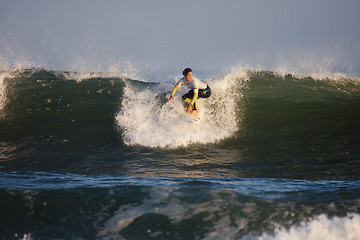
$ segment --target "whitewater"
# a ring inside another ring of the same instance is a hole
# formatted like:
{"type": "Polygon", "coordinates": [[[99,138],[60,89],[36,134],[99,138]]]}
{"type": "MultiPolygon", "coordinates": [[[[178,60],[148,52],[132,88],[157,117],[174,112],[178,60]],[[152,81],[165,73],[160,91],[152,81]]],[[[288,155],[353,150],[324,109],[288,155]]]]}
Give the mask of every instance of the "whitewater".
{"type": "Polygon", "coordinates": [[[199,101],[200,115],[204,123],[198,126],[194,125],[190,125],[180,119],[179,114],[183,108],[183,104],[180,96],[184,94],[186,89],[181,89],[176,97],[174,102],[167,103],[163,100],[167,98],[173,87],[173,84],[166,83],[157,85],[154,90],[148,89],[142,92],[134,91],[130,85],[125,88],[121,111],[116,117],[119,126],[123,127],[126,131],[124,135],[125,141],[129,144],[137,144],[152,147],[177,147],[182,146],[186,147],[192,143],[211,143],[231,136],[237,129],[237,121],[236,100],[239,99],[239,92],[237,87],[241,82],[231,81],[230,76],[208,82],[217,92],[212,96],[211,100],[199,101]]]}

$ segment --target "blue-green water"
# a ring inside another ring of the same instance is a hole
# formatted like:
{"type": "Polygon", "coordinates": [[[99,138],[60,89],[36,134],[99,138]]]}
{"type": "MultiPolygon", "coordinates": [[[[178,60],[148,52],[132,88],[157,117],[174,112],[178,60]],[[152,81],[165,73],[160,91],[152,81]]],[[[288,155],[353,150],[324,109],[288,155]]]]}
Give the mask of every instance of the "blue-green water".
{"type": "Polygon", "coordinates": [[[359,235],[360,211],[360,80],[343,77],[338,79],[285,76],[263,71],[245,71],[204,79],[212,89],[212,98],[198,100],[201,118],[199,125],[182,122],[178,116],[183,88],[179,90],[172,104],[166,101],[175,81],[170,80],[158,83],[137,81],[105,73],[84,74],[36,69],[19,71],[2,70],[0,98],[0,238],[5,239],[308,239],[357,239],[359,235]]]}

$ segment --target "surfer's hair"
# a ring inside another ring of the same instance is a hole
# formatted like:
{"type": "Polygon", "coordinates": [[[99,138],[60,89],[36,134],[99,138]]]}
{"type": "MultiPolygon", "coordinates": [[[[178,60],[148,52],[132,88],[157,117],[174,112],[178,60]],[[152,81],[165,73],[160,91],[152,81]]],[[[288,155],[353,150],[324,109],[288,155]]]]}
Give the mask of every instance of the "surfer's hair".
{"type": "Polygon", "coordinates": [[[183,75],[185,76],[190,72],[192,72],[192,69],[190,68],[186,68],[185,70],[184,68],[183,75]]]}

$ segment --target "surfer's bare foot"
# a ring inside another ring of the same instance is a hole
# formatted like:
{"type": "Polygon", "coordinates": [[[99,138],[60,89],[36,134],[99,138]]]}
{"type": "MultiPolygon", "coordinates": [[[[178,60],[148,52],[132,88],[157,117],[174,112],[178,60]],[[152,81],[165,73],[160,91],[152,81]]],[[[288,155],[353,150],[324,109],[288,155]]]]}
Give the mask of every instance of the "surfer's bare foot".
{"type": "Polygon", "coordinates": [[[195,115],[199,113],[198,112],[197,110],[192,110],[191,114],[195,115]]]}

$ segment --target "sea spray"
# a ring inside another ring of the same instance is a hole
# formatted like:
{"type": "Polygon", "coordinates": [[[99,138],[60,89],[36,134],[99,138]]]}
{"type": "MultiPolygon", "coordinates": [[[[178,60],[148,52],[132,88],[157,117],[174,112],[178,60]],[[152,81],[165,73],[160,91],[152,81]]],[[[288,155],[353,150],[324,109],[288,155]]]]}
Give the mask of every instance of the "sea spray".
{"type": "Polygon", "coordinates": [[[12,73],[12,71],[3,71],[5,72],[0,72],[0,116],[3,115],[3,110],[6,104],[6,99],[7,99],[6,95],[7,89],[7,85],[6,80],[11,79],[15,77],[12,73]]]}
{"type": "Polygon", "coordinates": [[[0,76],[0,113],[3,108],[5,104],[6,97],[5,92],[6,91],[5,86],[4,80],[6,76],[4,73],[1,73],[0,76]]]}
{"type": "Polygon", "coordinates": [[[243,72],[240,74],[230,74],[223,77],[207,81],[212,91],[212,96],[207,99],[198,99],[198,106],[201,118],[201,122],[198,126],[181,121],[179,114],[181,112],[185,110],[180,96],[185,93],[188,89],[182,89],[178,91],[174,101],[166,102],[166,98],[168,98],[171,91],[172,86],[163,87],[161,83],[158,88],[152,89],[147,88],[142,90],[132,88],[128,83],[124,90],[124,98],[122,104],[121,111],[117,114],[116,119],[118,124],[124,131],[124,139],[127,144],[132,145],[139,145],[151,147],[168,147],[172,148],[181,146],[185,147],[193,143],[199,143],[203,144],[212,143],[229,137],[237,131],[238,127],[238,115],[237,102],[241,91],[240,84],[247,79],[247,74],[243,72]]]}

